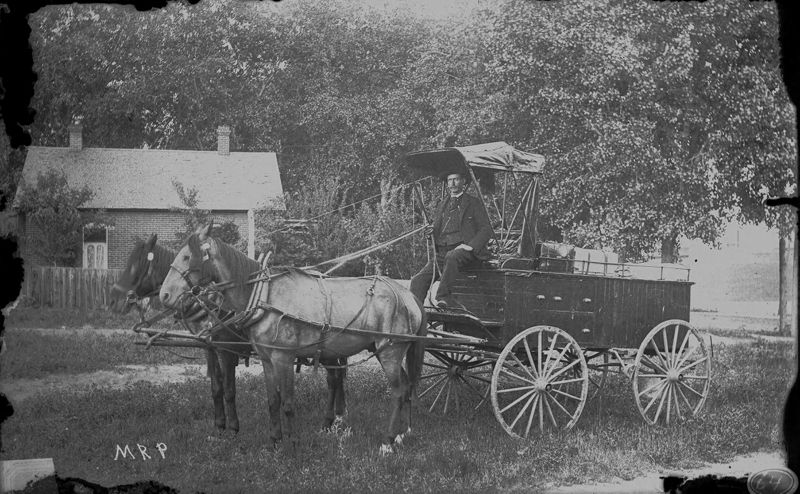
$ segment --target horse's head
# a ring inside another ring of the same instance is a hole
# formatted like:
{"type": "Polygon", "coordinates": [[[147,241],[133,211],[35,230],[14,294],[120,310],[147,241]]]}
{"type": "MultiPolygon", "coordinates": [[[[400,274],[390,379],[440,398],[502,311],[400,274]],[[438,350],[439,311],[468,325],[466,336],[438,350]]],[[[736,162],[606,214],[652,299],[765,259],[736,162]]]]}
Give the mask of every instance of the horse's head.
{"type": "Polygon", "coordinates": [[[221,242],[211,236],[213,223],[197,230],[194,234],[190,235],[177,254],[171,265],[168,273],[162,284],[159,296],[161,303],[167,308],[179,308],[179,304],[184,300],[184,294],[189,291],[196,290],[213,282],[219,282],[219,271],[216,267],[219,257],[221,242]]]}
{"type": "Polygon", "coordinates": [[[153,233],[146,242],[138,241],[129,256],[126,266],[123,270],[118,281],[113,285],[110,295],[109,309],[116,313],[127,314],[135,304],[138,298],[145,296],[153,292],[161,281],[154,276],[154,260],[157,235],[153,233]]]}

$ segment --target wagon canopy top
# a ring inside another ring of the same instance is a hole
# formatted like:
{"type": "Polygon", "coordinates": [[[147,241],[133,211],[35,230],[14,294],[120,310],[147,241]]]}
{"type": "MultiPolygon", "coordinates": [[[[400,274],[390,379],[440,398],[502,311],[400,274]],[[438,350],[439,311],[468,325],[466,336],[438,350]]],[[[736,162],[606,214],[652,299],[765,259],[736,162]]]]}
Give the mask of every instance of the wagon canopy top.
{"type": "Polygon", "coordinates": [[[466,167],[485,169],[496,171],[517,172],[535,174],[542,174],[544,162],[544,156],[518,150],[503,141],[462,147],[452,147],[411,153],[406,155],[402,161],[405,165],[425,175],[445,177],[449,174],[467,172],[466,167]]]}

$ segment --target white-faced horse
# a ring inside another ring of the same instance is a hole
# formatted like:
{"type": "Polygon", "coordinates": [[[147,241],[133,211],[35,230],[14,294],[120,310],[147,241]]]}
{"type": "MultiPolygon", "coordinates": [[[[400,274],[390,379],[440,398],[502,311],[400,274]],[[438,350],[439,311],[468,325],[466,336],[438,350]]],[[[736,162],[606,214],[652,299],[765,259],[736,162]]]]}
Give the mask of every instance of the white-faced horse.
{"type": "MultiPolygon", "coordinates": [[[[290,448],[294,449],[294,380],[293,365],[297,357],[316,358],[322,362],[339,360],[366,350],[375,351],[391,387],[392,410],[382,447],[385,452],[410,429],[410,409],[424,358],[425,313],[420,302],[406,289],[391,279],[380,277],[352,278],[328,278],[295,268],[284,267],[271,270],[257,305],[263,316],[237,335],[228,334],[226,338],[249,341],[262,361],[267,387],[271,426],[270,437],[274,443],[286,436],[290,448]],[[405,358],[407,370],[402,366],[405,358]]],[[[240,311],[247,307],[251,287],[247,283],[250,275],[259,270],[260,266],[240,252],[210,235],[210,225],[191,235],[176,257],[161,288],[160,299],[165,306],[178,308],[193,287],[213,283],[223,286],[224,303],[240,311]]],[[[335,389],[330,389],[329,405],[336,402],[335,389]]]]}

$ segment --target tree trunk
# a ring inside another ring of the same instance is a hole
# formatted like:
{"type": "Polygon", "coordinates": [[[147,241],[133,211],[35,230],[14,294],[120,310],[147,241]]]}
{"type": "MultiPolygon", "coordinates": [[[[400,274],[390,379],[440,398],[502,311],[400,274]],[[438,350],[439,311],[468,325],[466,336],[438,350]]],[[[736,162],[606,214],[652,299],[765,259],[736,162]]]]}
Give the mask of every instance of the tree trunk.
{"type": "Polygon", "coordinates": [[[781,335],[797,335],[797,309],[796,305],[797,273],[797,243],[794,230],[779,238],[779,307],[778,311],[779,321],[778,328],[781,335]]]}
{"type": "Polygon", "coordinates": [[[679,259],[679,246],[677,240],[677,234],[671,234],[669,237],[662,239],[661,248],[661,263],[677,263],[679,259]]]}

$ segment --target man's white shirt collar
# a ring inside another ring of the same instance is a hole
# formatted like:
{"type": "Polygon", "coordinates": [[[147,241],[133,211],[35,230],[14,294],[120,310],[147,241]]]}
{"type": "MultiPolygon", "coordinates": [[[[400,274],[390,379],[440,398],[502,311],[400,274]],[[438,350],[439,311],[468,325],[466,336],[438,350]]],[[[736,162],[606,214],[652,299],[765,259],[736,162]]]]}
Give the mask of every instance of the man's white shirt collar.
{"type": "Polygon", "coordinates": [[[462,191],[462,192],[454,196],[452,195],[451,194],[450,198],[456,199],[460,197],[464,194],[465,191],[462,191]]]}

